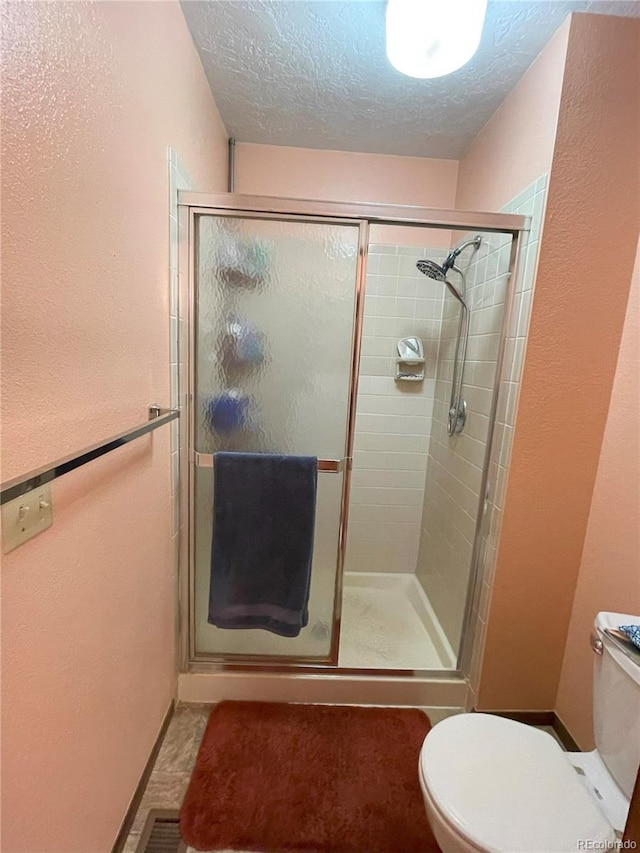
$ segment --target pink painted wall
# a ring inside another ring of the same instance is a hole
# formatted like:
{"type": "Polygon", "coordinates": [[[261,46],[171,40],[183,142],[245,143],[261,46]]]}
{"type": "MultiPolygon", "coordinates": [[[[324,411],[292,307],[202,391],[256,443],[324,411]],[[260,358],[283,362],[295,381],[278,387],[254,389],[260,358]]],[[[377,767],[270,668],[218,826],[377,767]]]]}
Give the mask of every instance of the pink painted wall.
{"type": "MultiPolygon", "coordinates": [[[[618,355],[640,225],[640,169],[640,20],[594,15],[572,15],[551,174],[529,334],[482,669],[478,706],[482,709],[554,709],[618,355]]],[[[611,509],[627,514],[623,499],[611,509]]]]}
{"type": "MultiPolygon", "coordinates": [[[[168,186],[167,145],[176,149],[202,189],[224,190],[226,179],[226,135],[177,2],[97,3],[4,3],[2,39],[2,292],[3,480],[145,420],[147,403],[169,401],[168,186]]],[[[2,559],[2,623],[3,851],[10,853],[101,853],[110,849],[174,691],[175,575],[172,544],[169,429],[163,430],[61,479],[54,487],[54,527],[2,559]]]]}
{"type": "Polygon", "coordinates": [[[640,449],[640,389],[638,379],[640,360],[640,245],[639,241],[634,273],[604,436],[602,445],[564,656],[555,710],[584,751],[593,748],[592,682],[593,654],[589,646],[589,637],[595,614],[601,610],[640,614],[640,449]]]}
{"type": "Polygon", "coordinates": [[[480,132],[460,161],[457,190],[456,205],[459,209],[497,211],[539,177],[549,171],[552,160],[568,39],[570,18],[567,18],[519,82],[480,132]]]}
{"type": "MultiPolygon", "coordinates": [[[[245,143],[238,143],[236,151],[236,192],[246,194],[354,202],[372,202],[440,208],[455,208],[458,162],[454,160],[439,160],[426,158],[310,149],[245,143]]],[[[424,229],[401,227],[371,226],[371,241],[405,245],[450,245],[450,232],[430,230],[426,243],[424,229]]]]}

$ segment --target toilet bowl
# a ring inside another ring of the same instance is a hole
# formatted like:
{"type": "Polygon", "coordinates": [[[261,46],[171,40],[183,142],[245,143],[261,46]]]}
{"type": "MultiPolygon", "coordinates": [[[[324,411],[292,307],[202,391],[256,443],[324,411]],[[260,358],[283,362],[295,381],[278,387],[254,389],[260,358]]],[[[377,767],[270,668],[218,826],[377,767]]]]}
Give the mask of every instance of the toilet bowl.
{"type": "Polygon", "coordinates": [[[443,853],[564,853],[588,849],[613,850],[623,828],[640,757],[640,656],[612,642],[604,629],[630,623],[640,624],[640,618],[623,614],[599,613],[596,619],[593,648],[597,653],[594,678],[594,707],[596,751],[589,753],[566,753],[549,733],[496,715],[477,713],[462,714],[443,720],[428,733],[420,754],[419,777],[428,819],[443,853]]]}
{"type": "Polygon", "coordinates": [[[429,821],[443,853],[499,853],[562,853],[579,850],[578,839],[587,839],[599,843],[592,849],[607,849],[606,842],[615,842],[615,831],[603,813],[594,802],[559,745],[551,735],[532,727],[503,718],[486,714],[461,714],[447,719],[436,725],[425,741],[420,757],[420,780],[429,821]]]}

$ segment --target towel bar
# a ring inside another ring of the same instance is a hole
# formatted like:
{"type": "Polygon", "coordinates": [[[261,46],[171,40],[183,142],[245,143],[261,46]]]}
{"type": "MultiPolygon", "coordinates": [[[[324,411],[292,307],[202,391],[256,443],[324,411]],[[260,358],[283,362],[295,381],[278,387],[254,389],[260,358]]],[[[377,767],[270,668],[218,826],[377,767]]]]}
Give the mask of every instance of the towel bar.
{"type": "MultiPolygon", "coordinates": [[[[345,457],[339,460],[318,459],[318,471],[325,473],[340,473],[344,471],[346,467],[351,468],[351,458],[345,457]]],[[[203,454],[193,450],[193,461],[196,467],[201,468],[213,468],[213,454],[203,454]]]]}
{"type": "Polygon", "coordinates": [[[85,448],[79,452],[12,479],[2,484],[0,504],[4,504],[33,490],[138,438],[178,418],[181,413],[176,409],[163,409],[152,403],[148,408],[149,420],[131,429],[105,440],[85,448]]]}

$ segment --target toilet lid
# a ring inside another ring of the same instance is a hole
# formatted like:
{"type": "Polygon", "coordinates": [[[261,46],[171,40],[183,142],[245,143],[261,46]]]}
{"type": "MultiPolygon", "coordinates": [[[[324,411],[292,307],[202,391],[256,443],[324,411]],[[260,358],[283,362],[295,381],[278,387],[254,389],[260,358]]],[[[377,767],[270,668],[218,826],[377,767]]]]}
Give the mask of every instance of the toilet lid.
{"type": "Polygon", "coordinates": [[[479,849],[493,853],[504,851],[523,853],[563,853],[587,848],[578,841],[609,842],[615,839],[614,830],[589,794],[558,744],[549,734],[529,726],[489,714],[461,714],[444,720],[435,726],[426,737],[420,756],[421,773],[432,799],[446,821],[460,834],[479,849]]]}

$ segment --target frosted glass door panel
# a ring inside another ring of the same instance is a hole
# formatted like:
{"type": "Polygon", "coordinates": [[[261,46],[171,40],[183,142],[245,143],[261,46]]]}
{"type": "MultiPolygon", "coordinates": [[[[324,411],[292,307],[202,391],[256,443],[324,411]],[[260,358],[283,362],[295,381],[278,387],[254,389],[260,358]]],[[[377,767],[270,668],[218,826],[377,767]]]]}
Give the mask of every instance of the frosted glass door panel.
{"type": "MultiPolygon", "coordinates": [[[[310,455],[338,461],[346,455],[359,233],[358,224],[227,217],[204,215],[197,218],[195,330],[194,450],[203,455],[222,450],[310,455]]],[[[296,638],[284,638],[263,630],[223,630],[207,623],[212,520],[213,471],[201,468],[195,474],[195,645],[197,654],[232,654],[327,659],[331,648],[343,474],[319,473],[315,536],[308,624],[296,638]]]]}
{"type": "Polygon", "coordinates": [[[213,503],[213,476],[211,470],[199,469],[196,473],[196,489],[195,606],[196,649],[199,654],[232,654],[325,659],[330,655],[333,624],[334,596],[343,474],[318,474],[316,518],[309,605],[309,622],[296,638],[285,638],[263,630],[224,630],[208,623],[209,586],[213,503]]]}
{"type": "Polygon", "coordinates": [[[199,259],[197,280],[195,449],[204,454],[223,449],[318,455],[324,458],[341,458],[345,452],[359,226],[273,220],[233,219],[205,216],[199,218],[199,259]]]}

